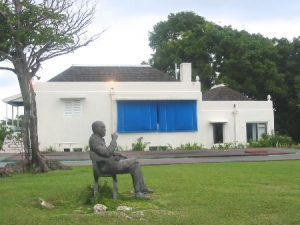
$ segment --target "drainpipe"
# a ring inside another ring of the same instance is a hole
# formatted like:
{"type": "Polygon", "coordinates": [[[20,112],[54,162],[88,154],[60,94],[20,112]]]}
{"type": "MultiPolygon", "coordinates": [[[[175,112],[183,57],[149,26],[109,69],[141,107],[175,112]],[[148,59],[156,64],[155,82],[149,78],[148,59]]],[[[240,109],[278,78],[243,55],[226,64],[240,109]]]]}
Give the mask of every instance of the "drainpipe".
{"type": "Polygon", "coordinates": [[[8,104],[6,102],[6,129],[8,125],[8,104]]]}
{"type": "Polygon", "coordinates": [[[20,124],[19,123],[19,106],[17,106],[17,127],[18,129],[20,124]]]}
{"type": "Polygon", "coordinates": [[[234,104],[233,107],[233,112],[232,110],[234,121],[234,142],[236,145],[237,139],[237,132],[236,127],[237,129],[237,123],[236,119],[238,112],[237,107],[236,109],[236,104],[234,104]]]}
{"type": "Polygon", "coordinates": [[[114,87],[111,87],[110,89],[110,93],[111,109],[111,132],[113,133],[115,132],[114,121],[114,106],[113,108],[114,98],[115,92],[114,87]]]}
{"type": "Polygon", "coordinates": [[[12,128],[13,130],[14,122],[14,106],[12,104],[12,122],[11,126],[12,124],[12,128]]]}
{"type": "Polygon", "coordinates": [[[175,79],[178,80],[178,70],[177,63],[175,63],[175,79]]]}

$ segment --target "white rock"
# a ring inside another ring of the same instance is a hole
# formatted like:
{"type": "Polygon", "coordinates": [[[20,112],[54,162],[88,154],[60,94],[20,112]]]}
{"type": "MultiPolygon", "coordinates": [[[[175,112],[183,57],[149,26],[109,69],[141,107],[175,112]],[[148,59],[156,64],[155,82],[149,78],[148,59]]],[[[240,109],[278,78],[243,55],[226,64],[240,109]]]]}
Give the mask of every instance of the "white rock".
{"type": "Polygon", "coordinates": [[[42,208],[49,209],[53,209],[54,207],[54,205],[50,204],[52,203],[47,202],[41,198],[39,198],[40,204],[42,208]]]}
{"type": "Polygon", "coordinates": [[[124,206],[118,206],[116,210],[118,211],[122,211],[126,212],[127,211],[131,211],[132,209],[132,207],[124,206]]]}
{"type": "Polygon", "coordinates": [[[127,215],[124,217],[127,219],[133,219],[133,218],[127,215]]]}
{"type": "Polygon", "coordinates": [[[140,217],[145,215],[144,212],[145,211],[137,211],[133,213],[135,216],[139,216],[140,217]]]}
{"type": "Polygon", "coordinates": [[[100,214],[106,211],[107,209],[108,208],[104,205],[100,204],[95,204],[93,208],[94,208],[94,213],[96,214],[100,214]]]}

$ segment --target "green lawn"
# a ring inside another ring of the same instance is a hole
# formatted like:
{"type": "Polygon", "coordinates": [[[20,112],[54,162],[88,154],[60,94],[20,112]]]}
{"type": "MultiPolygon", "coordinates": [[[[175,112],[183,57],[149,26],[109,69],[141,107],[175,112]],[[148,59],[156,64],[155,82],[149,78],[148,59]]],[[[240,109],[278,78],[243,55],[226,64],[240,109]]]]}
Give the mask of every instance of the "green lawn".
{"type": "MultiPolygon", "coordinates": [[[[77,167],[67,171],[56,171],[45,174],[24,174],[2,179],[0,179],[0,225],[12,224],[16,225],[31,224],[73,224],[153,224],[210,224],[217,225],[226,224],[230,225],[239,224],[251,225],[258,224],[270,224],[275,225],[300,224],[300,161],[282,161],[279,162],[227,163],[193,164],[183,165],[153,166],[143,167],[146,180],[149,186],[156,190],[149,201],[138,201],[133,198],[131,180],[129,175],[119,175],[119,186],[120,200],[114,201],[107,197],[101,200],[113,211],[119,205],[125,205],[134,207],[134,211],[143,210],[144,216],[130,219],[110,213],[103,215],[92,215],[92,205],[83,204],[88,197],[87,190],[92,184],[91,167],[77,167]],[[49,210],[40,208],[37,198],[41,197],[56,205],[55,209],[49,210]]],[[[112,179],[105,179],[110,187],[112,179]]]]}

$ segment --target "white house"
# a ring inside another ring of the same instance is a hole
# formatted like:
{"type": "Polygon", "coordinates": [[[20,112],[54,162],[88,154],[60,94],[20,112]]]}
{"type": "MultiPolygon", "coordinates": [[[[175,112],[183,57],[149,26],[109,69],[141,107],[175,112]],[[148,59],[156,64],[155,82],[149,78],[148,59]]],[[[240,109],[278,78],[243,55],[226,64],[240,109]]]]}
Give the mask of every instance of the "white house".
{"type": "MultiPolygon", "coordinates": [[[[211,90],[202,98],[201,85],[199,81],[192,81],[191,63],[182,63],[180,67],[180,79],[178,80],[148,66],[126,67],[78,66],[71,67],[47,82],[40,82],[35,84],[38,119],[38,127],[40,146],[42,150],[52,145],[62,151],[71,151],[75,148],[83,148],[88,145],[88,139],[92,132],[91,125],[93,121],[100,120],[105,122],[107,130],[107,143],[110,138],[110,133],[117,131],[119,135],[118,144],[125,150],[131,148],[131,144],[141,136],[145,142],[150,142],[149,147],[170,145],[174,147],[188,143],[197,143],[209,147],[217,143],[245,143],[250,139],[258,139],[262,133],[271,133],[274,129],[274,115],[272,102],[269,97],[266,101],[252,101],[228,88],[224,87],[217,87],[211,90]]],[[[8,105],[14,102],[12,98],[8,98],[4,100],[8,105]]]]}

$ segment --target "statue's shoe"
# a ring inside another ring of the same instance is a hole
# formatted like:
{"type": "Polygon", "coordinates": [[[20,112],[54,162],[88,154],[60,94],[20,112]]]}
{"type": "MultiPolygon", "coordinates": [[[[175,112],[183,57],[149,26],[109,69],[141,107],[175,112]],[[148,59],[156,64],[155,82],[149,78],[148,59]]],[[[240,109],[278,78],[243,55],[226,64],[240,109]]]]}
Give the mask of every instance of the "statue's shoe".
{"type": "Polygon", "coordinates": [[[141,191],[145,194],[148,193],[152,193],[155,191],[153,189],[145,188],[141,191]]]}
{"type": "Polygon", "coordinates": [[[138,192],[136,193],[135,194],[135,198],[138,199],[145,200],[149,200],[150,198],[143,193],[142,192],[138,192]]]}

